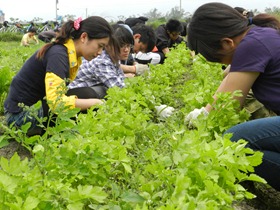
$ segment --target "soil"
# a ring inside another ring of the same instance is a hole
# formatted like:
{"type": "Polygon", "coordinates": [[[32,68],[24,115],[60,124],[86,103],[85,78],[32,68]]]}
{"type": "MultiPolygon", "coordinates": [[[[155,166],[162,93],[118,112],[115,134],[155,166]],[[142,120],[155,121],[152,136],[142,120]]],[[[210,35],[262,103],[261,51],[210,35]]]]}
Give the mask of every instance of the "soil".
{"type": "MultiPolygon", "coordinates": [[[[237,203],[234,203],[233,208],[235,210],[280,210],[280,192],[276,190],[265,184],[257,183],[248,183],[243,187],[245,187],[251,192],[257,196],[256,198],[249,200],[245,200],[241,202],[237,203]]],[[[8,159],[12,157],[15,152],[17,152],[19,156],[23,159],[28,158],[30,160],[31,156],[30,152],[19,143],[13,140],[11,140],[7,146],[0,148],[0,157],[4,157],[8,159]]],[[[0,130],[0,135],[4,132],[0,130]]]]}

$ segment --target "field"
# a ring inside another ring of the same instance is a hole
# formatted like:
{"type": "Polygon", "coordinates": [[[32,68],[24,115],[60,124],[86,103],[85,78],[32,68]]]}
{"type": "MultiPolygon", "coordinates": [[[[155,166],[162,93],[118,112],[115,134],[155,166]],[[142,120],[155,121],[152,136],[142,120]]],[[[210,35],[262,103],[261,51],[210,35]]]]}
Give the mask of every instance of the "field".
{"type": "MultiPolygon", "coordinates": [[[[1,115],[0,164],[0,205],[5,209],[141,209],[237,209],[277,209],[280,205],[280,196],[278,192],[266,185],[264,180],[254,174],[253,167],[260,163],[262,154],[245,148],[246,142],[231,143],[230,136],[222,136],[223,132],[231,126],[250,119],[246,110],[236,113],[236,105],[227,94],[221,95],[215,110],[207,118],[202,117],[197,120],[197,129],[189,130],[184,123],[184,115],[194,109],[202,106],[212,99],[212,95],[222,78],[221,65],[207,63],[204,59],[199,57],[194,62],[184,44],[171,52],[164,65],[152,66],[150,74],[142,77],[131,78],[126,81],[127,87],[122,90],[115,88],[109,89],[106,104],[85,114],[78,114],[74,121],[72,117],[77,115],[78,110],[68,111],[61,110],[56,127],[46,127],[44,136],[26,136],[26,127],[16,131],[5,126],[2,111],[1,115]],[[175,114],[166,120],[159,119],[154,109],[154,104],[168,104],[176,109],[175,114]],[[253,199],[254,195],[245,190],[246,188],[259,197],[253,199]],[[251,183],[255,182],[253,190],[251,183]]],[[[23,63],[39,46],[28,48],[21,48],[17,42],[1,42],[0,56],[1,98],[2,104],[13,76],[23,63]]]]}

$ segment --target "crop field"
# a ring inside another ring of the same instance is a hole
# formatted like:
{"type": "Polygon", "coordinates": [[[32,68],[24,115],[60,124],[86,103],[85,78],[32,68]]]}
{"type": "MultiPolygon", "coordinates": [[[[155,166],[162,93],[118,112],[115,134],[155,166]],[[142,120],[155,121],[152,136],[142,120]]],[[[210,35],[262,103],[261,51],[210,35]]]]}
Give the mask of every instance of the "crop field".
{"type": "Polygon", "coordinates": [[[25,210],[50,209],[62,209],[77,210],[81,209],[139,210],[158,209],[163,210],[186,209],[190,210],[251,209],[277,209],[280,205],[280,194],[266,184],[265,180],[254,174],[254,167],[261,163],[262,154],[245,147],[246,143],[243,139],[236,143],[230,142],[230,134],[223,135],[224,131],[230,127],[249,119],[249,114],[245,109],[237,111],[238,104],[227,94],[220,94],[214,109],[207,118],[201,115],[196,122],[196,129],[189,129],[184,122],[185,115],[195,108],[205,106],[209,101],[213,101],[212,96],[223,77],[222,65],[210,63],[198,55],[194,60],[183,43],[169,53],[165,63],[152,66],[148,75],[126,79],[126,87],[122,89],[116,88],[109,89],[105,104],[98,106],[84,114],[75,109],[70,111],[60,110],[56,120],[56,126],[46,126],[44,135],[27,136],[28,123],[18,130],[5,126],[3,114],[3,105],[11,80],[23,64],[42,44],[30,47],[20,47],[18,42],[0,41],[0,113],[1,117],[0,132],[0,206],[2,210],[15,209],[25,210]],[[175,113],[166,120],[159,119],[154,109],[154,104],[166,104],[175,108],[175,113]],[[249,183],[254,185],[256,191],[246,190],[249,183]]]}

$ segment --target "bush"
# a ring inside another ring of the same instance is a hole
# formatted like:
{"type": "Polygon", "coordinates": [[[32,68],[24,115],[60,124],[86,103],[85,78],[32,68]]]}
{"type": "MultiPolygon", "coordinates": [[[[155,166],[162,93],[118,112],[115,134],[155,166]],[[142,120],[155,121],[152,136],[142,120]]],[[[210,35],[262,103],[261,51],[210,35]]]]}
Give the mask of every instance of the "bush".
{"type": "Polygon", "coordinates": [[[10,41],[14,41],[19,42],[21,41],[23,35],[18,33],[6,32],[8,33],[0,33],[0,41],[6,42],[10,41]]]}

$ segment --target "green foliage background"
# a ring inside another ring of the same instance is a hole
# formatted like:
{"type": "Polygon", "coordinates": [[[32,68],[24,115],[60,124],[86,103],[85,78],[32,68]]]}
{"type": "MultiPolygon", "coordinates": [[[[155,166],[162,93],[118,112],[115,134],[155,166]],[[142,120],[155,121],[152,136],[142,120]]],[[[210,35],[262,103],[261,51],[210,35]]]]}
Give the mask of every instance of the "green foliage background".
{"type": "MultiPolygon", "coordinates": [[[[17,130],[6,127],[4,123],[0,124],[1,130],[5,130],[4,135],[0,136],[0,145],[6,145],[11,137],[19,142],[31,152],[33,158],[23,160],[16,154],[9,160],[2,157],[0,161],[0,206],[2,210],[63,209],[75,210],[84,209],[110,209],[114,210],[127,209],[160,209],[164,210],[185,209],[191,210],[216,209],[233,209],[232,204],[254,196],[240,185],[243,181],[250,180],[261,182],[266,182],[254,174],[254,167],[261,163],[262,153],[254,152],[246,147],[246,142],[242,140],[236,143],[230,142],[230,135],[223,136],[223,132],[231,126],[248,120],[249,116],[244,110],[237,112],[237,105],[228,94],[221,94],[213,112],[206,118],[202,116],[196,121],[197,129],[189,130],[184,122],[185,115],[195,108],[199,108],[212,100],[213,95],[222,78],[221,65],[207,63],[202,57],[191,58],[186,46],[181,45],[170,53],[164,65],[151,66],[150,75],[128,79],[126,89],[111,88],[108,92],[106,104],[83,114],[79,114],[77,110],[68,111],[60,110],[55,127],[45,127],[44,136],[27,136],[28,124],[17,130]],[[153,107],[160,104],[166,104],[175,108],[175,113],[166,120],[159,119],[153,107]]],[[[35,46],[27,48],[18,46],[22,35],[12,34],[0,34],[0,114],[3,114],[3,104],[12,78],[24,63],[40,46],[35,46]]],[[[155,28],[165,20],[163,18],[148,24],[155,28]]],[[[279,16],[278,7],[267,11],[279,16]]]]}
{"type": "MultiPolygon", "coordinates": [[[[160,209],[164,210],[183,209],[232,209],[233,202],[254,197],[239,184],[246,180],[266,182],[254,174],[254,166],[261,163],[262,153],[253,151],[245,147],[246,141],[230,142],[230,135],[222,136],[223,132],[231,126],[247,120],[249,116],[244,110],[237,112],[237,103],[227,94],[220,95],[214,111],[206,118],[202,116],[196,121],[197,129],[189,130],[184,123],[186,113],[207,103],[212,100],[212,95],[222,79],[221,65],[208,63],[198,55],[195,60],[191,58],[190,53],[183,43],[170,52],[164,65],[151,66],[150,73],[144,76],[127,79],[125,89],[113,88],[109,89],[106,104],[91,109],[87,114],[79,114],[77,110],[67,111],[59,109],[55,127],[45,127],[45,133],[41,136],[27,136],[28,123],[18,130],[1,125],[5,132],[0,138],[2,144],[12,138],[19,142],[31,152],[32,156],[30,160],[21,160],[16,153],[9,161],[2,157],[0,161],[0,206],[4,209],[82,209],[160,209]],[[175,113],[166,120],[159,119],[153,106],[160,104],[166,104],[175,108],[175,113]]],[[[37,49],[13,47],[9,46],[3,52],[3,58],[8,64],[1,71],[9,67],[12,77],[23,62],[37,49]]]]}
{"type": "Polygon", "coordinates": [[[3,114],[3,106],[4,100],[7,94],[9,86],[13,76],[18,72],[23,64],[43,43],[40,43],[40,45],[36,45],[28,47],[24,47],[20,46],[20,43],[22,36],[21,34],[11,33],[0,33],[0,47],[1,45],[0,52],[0,114],[3,114]]]}

